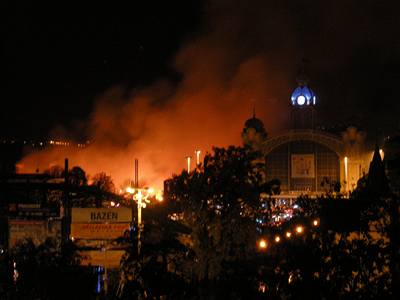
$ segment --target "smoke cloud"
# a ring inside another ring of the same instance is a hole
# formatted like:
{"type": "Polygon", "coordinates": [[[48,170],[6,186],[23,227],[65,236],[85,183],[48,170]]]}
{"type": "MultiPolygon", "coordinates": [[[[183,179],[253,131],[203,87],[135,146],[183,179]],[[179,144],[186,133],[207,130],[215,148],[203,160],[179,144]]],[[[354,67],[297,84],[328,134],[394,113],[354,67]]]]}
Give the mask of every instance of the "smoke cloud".
{"type": "Polygon", "coordinates": [[[71,165],[79,165],[90,175],[103,171],[112,176],[117,186],[126,180],[133,178],[133,160],[138,157],[140,182],[146,185],[162,186],[162,182],[172,174],[179,172],[186,167],[185,156],[194,156],[194,149],[202,150],[202,156],[214,146],[241,145],[240,135],[245,121],[252,116],[253,105],[255,106],[257,117],[263,120],[268,132],[274,132],[285,123],[287,102],[285,98],[278,100],[277,95],[283,91],[288,92],[288,85],[282,72],[283,60],[278,63],[279,56],[268,53],[268,48],[258,42],[264,40],[265,28],[270,28],[272,40],[279,38],[279,33],[272,34],[271,20],[266,20],[260,13],[254,20],[254,14],[250,11],[244,15],[239,6],[227,15],[225,9],[227,3],[216,5],[212,2],[207,9],[207,21],[200,36],[183,46],[172,63],[175,70],[182,74],[182,80],[177,84],[164,79],[140,90],[130,90],[123,86],[112,87],[98,98],[88,125],[91,144],[86,149],[55,148],[42,151],[25,157],[21,163],[24,167],[22,171],[33,171],[38,168],[42,170],[54,164],[62,165],[63,159],[68,156],[71,165]]]}
{"type": "MultiPolygon", "coordinates": [[[[111,174],[117,185],[133,175],[133,158],[139,158],[141,183],[161,186],[163,180],[186,167],[185,156],[194,156],[194,149],[200,149],[203,154],[214,146],[241,145],[240,134],[245,120],[251,116],[253,104],[257,107],[257,116],[265,121],[267,128],[272,131],[277,129],[282,121],[276,115],[280,109],[278,101],[268,97],[270,85],[274,78],[268,79],[266,61],[261,57],[254,57],[238,65],[230,80],[225,79],[226,74],[218,66],[217,61],[222,55],[217,49],[213,54],[209,48],[209,54],[200,61],[189,48],[181,52],[185,59],[197,60],[184,71],[185,79],[178,87],[173,87],[164,81],[142,90],[131,92],[122,87],[112,87],[99,98],[89,122],[91,143],[86,149],[54,148],[30,155],[21,162],[30,172],[38,168],[42,170],[50,165],[62,164],[64,158],[68,156],[71,165],[79,165],[92,175],[101,171],[111,174]]],[[[197,51],[202,52],[202,46],[197,51]]]]}
{"type": "MultiPolygon", "coordinates": [[[[243,124],[251,115],[255,104],[257,117],[263,121],[269,134],[276,132],[286,125],[290,91],[295,87],[295,75],[302,57],[312,56],[314,66],[320,74],[327,69],[342,68],[360,46],[362,42],[351,38],[370,34],[367,22],[360,22],[357,28],[348,28],[344,22],[354,17],[351,9],[343,11],[319,4],[309,5],[294,4],[290,1],[256,1],[250,6],[247,1],[209,1],[205,10],[205,21],[200,34],[183,45],[170,66],[183,76],[178,83],[162,78],[150,86],[137,90],[122,86],[111,87],[98,98],[87,126],[91,143],[86,149],[50,149],[24,157],[22,172],[47,169],[51,164],[62,164],[64,158],[68,156],[71,165],[79,165],[90,175],[103,171],[112,176],[117,186],[133,176],[133,160],[138,157],[140,182],[146,185],[162,186],[162,181],[186,167],[185,156],[194,156],[194,149],[200,149],[203,155],[214,146],[240,145],[243,124]],[[333,21],[336,17],[346,19],[335,27],[333,21]],[[336,47],[344,42],[348,47],[336,47]],[[334,55],[336,60],[330,60],[334,55]]],[[[320,87],[327,86],[320,75],[320,87]]]]}

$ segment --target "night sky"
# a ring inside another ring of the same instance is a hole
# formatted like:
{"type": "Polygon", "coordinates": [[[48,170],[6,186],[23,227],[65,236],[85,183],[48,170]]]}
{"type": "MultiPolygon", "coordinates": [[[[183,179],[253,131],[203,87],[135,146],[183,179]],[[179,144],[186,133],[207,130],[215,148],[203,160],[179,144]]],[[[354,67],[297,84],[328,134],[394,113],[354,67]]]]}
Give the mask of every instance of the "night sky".
{"type": "MultiPolygon", "coordinates": [[[[295,89],[295,78],[304,57],[309,61],[306,66],[311,85],[320,98],[320,111],[327,124],[353,123],[371,131],[392,132],[399,128],[398,115],[400,111],[397,90],[400,86],[400,22],[397,14],[400,6],[396,1],[242,1],[134,1],[128,6],[110,2],[104,4],[100,1],[85,6],[68,1],[55,1],[45,4],[35,1],[8,1],[1,4],[2,33],[1,70],[3,74],[1,93],[2,101],[0,135],[4,137],[36,138],[45,137],[61,128],[75,136],[83,135],[96,98],[111,86],[122,85],[131,89],[150,85],[160,77],[179,84],[184,75],[171,62],[182,47],[204,37],[213,36],[214,47],[225,47],[228,55],[245,58],[260,52],[271,58],[271,69],[287,81],[287,88],[272,90],[269,96],[284,101],[289,101],[291,81],[295,89]]],[[[207,56],[207,52],[199,51],[198,55],[207,56]]],[[[232,65],[241,59],[232,59],[232,65]]]]}
{"type": "Polygon", "coordinates": [[[25,137],[40,137],[48,134],[54,126],[61,124],[74,128],[89,115],[96,97],[109,87],[116,84],[125,84],[133,87],[146,85],[156,78],[162,76],[179,76],[168,67],[168,62],[183,40],[194,33],[200,18],[201,7],[197,2],[189,3],[182,1],[178,3],[160,1],[156,3],[152,1],[134,1],[132,6],[118,6],[98,2],[92,5],[74,5],[69,0],[42,4],[35,1],[27,2],[11,1],[2,10],[4,26],[2,36],[3,51],[2,55],[3,89],[3,103],[7,103],[7,109],[1,109],[1,134],[25,137]]]}

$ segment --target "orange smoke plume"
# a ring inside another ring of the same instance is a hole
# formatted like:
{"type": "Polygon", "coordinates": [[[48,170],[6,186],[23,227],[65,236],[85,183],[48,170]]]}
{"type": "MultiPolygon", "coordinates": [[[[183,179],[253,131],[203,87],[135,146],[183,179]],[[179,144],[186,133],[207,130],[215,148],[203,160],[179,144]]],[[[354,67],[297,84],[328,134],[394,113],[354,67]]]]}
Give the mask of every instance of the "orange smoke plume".
{"type": "Polygon", "coordinates": [[[90,175],[103,171],[112,176],[117,187],[128,179],[132,179],[134,170],[133,162],[134,158],[139,158],[139,173],[140,183],[161,187],[164,180],[173,174],[186,168],[185,156],[192,155],[194,150],[201,150],[202,156],[214,146],[241,145],[241,133],[245,121],[252,116],[253,105],[256,106],[257,117],[263,121],[268,132],[274,132],[281,128],[286,120],[290,87],[294,85],[280,69],[279,56],[271,56],[238,49],[237,41],[227,33],[229,28],[221,27],[207,36],[199,38],[181,49],[175,60],[175,69],[182,74],[183,78],[178,85],[162,80],[144,89],[131,91],[123,86],[112,87],[98,98],[89,122],[91,145],[83,149],[76,150],[66,147],[61,150],[53,148],[29,155],[21,162],[25,166],[22,172],[32,172],[38,168],[42,171],[52,164],[62,165],[64,158],[68,157],[72,166],[80,166],[90,175]],[[220,44],[216,42],[223,37],[220,44]]]}

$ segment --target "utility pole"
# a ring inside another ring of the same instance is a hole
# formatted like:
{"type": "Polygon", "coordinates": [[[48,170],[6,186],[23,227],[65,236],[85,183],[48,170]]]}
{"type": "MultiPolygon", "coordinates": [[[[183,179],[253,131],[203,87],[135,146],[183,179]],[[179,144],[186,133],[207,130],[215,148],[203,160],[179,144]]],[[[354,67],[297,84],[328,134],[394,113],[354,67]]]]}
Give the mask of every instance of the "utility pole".
{"type": "Polygon", "coordinates": [[[69,198],[69,163],[68,158],[65,158],[64,165],[64,187],[63,204],[62,202],[64,214],[62,217],[62,222],[63,234],[62,238],[64,242],[68,241],[70,233],[71,213],[70,203],[69,198]]]}
{"type": "MultiPolygon", "coordinates": [[[[141,237],[143,229],[142,218],[142,200],[143,196],[140,190],[139,189],[139,172],[138,159],[135,159],[135,168],[134,172],[135,172],[134,182],[134,186],[136,195],[137,205],[137,217],[138,233],[137,248],[138,256],[140,255],[141,249],[141,237]]],[[[135,198],[133,195],[132,199],[132,217],[133,215],[133,211],[134,207],[133,204],[134,200],[133,199],[135,198]]]]}

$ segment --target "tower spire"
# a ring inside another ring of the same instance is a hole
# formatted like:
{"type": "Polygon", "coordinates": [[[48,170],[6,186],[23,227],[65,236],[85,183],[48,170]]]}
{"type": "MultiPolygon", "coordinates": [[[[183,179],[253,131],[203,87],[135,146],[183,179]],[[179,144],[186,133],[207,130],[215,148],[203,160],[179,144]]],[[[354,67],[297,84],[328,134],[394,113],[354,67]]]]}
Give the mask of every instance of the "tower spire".
{"type": "Polygon", "coordinates": [[[301,65],[299,71],[297,75],[296,80],[299,86],[303,87],[308,85],[309,79],[307,75],[306,68],[306,64],[310,63],[309,62],[309,60],[303,57],[301,61],[301,65]]]}
{"type": "Polygon", "coordinates": [[[378,143],[376,143],[374,152],[372,160],[370,164],[368,175],[367,186],[370,192],[374,193],[376,195],[384,195],[389,192],[389,188],[387,179],[385,173],[385,168],[381,157],[379,148],[378,143]]]}
{"type": "Polygon", "coordinates": [[[254,119],[256,116],[256,106],[255,108],[256,104],[256,99],[254,98],[250,98],[250,102],[252,105],[252,112],[253,110],[252,118],[254,119]]]}

